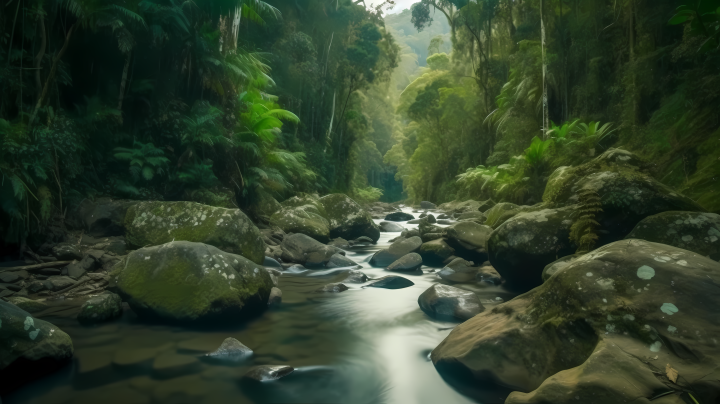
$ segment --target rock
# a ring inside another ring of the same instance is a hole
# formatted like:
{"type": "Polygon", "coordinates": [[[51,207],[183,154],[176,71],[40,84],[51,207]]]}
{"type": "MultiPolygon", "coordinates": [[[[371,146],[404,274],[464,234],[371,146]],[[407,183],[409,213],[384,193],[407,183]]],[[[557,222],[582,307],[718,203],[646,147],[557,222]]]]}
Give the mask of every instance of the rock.
{"type": "Polygon", "coordinates": [[[0,287],[0,299],[4,299],[14,295],[15,293],[14,291],[0,287]]]}
{"type": "Polygon", "coordinates": [[[236,339],[229,337],[224,340],[218,349],[211,353],[206,354],[207,357],[224,361],[232,361],[234,362],[243,360],[252,355],[253,351],[236,339]]]}
{"type": "Polygon", "coordinates": [[[438,276],[444,280],[456,283],[463,283],[474,282],[479,271],[479,267],[475,267],[473,262],[464,260],[463,258],[456,258],[450,263],[438,272],[438,276]]]}
{"type": "Polygon", "coordinates": [[[127,231],[127,241],[131,246],[142,247],[149,245],[158,245],[174,241],[187,241],[208,244],[228,253],[241,255],[258,264],[263,262],[265,246],[259,231],[246,215],[238,209],[228,209],[208,206],[192,202],[173,202],[152,201],[141,202],[129,208],[125,218],[125,224],[127,231]]]}
{"type": "Polygon", "coordinates": [[[263,265],[267,268],[282,268],[281,264],[276,260],[274,258],[268,257],[266,256],[263,261],[263,265]]]}
{"type": "Polygon", "coordinates": [[[410,238],[394,242],[389,248],[376,252],[370,260],[370,265],[381,267],[386,267],[407,254],[418,251],[423,243],[420,237],[415,236],[410,238]]]}
{"type": "Polygon", "coordinates": [[[489,259],[493,266],[511,287],[521,290],[528,290],[542,283],[542,273],[545,266],[561,257],[575,253],[577,247],[569,241],[569,236],[574,214],[574,205],[565,208],[555,209],[546,209],[536,212],[518,214],[504,223],[493,232],[487,242],[489,259]]]}
{"type": "Polygon", "coordinates": [[[299,193],[299,194],[288,199],[282,202],[281,205],[285,207],[297,207],[310,205],[314,206],[319,213],[324,217],[328,216],[327,215],[322,204],[317,196],[303,193],[299,193]]]}
{"type": "Polygon", "coordinates": [[[14,272],[3,272],[5,273],[0,273],[0,283],[14,283],[19,281],[22,280],[22,279],[18,273],[14,272]]]}
{"type": "Polygon", "coordinates": [[[437,217],[438,220],[445,219],[452,219],[452,216],[450,216],[446,214],[443,213],[438,216],[437,217]]]}
{"type": "Polygon", "coordinates": [[[419,254],[415,253],[409,253],[394,262],[387,267],[387,270],[392,271],[410,272],[419,270],[422,265],[422,258],[419,254]]]}
{"type": "Polygon", "coordinates": [[[280,304],[282,301],[282,292],[279,288],[275,287],[274,286],[271,290],[270,295],[268,299],[268,304],[269,306],[276,305],[280,304]]]}
{"type": "Polygon", "coordinates": [[[365,286],[370,287],[390,289],[400,289],[412,286],[415,284],[411,281],[403,277],[393,275],[389,275],[380,278],[377,280],[365,286]]]}
{"type": "Polygon", "coordinates": [[[60,261],[80,260],[83,258],[83,254],[81,250],[78,245],[66,243],[62,243],[56,245],[51,249],[52,255],[60,261]]]}
{"type": "Polygon", "coordinates": [[[422,223],[423,219],[421,218],[417,219],[415,219],[407,221],[407,224],[418,224],[422,223]]]}
{"type": "Polygon", "coordinates": [[[444,235],[445,234],[437,232],[439,233],[426,233],[422,234],[421,238],[423,242],[429,242],[435,240],[440,239],[444,237],[444,235]]]}
{"type": "Polygon", "coordinates": [[[330,225],[328,220],[326,219],[324,210],[320,204],[321,212],[315,204],[302,205],[304,206],[285,207],[271,216],[270,221],[271,225],[279,227],[286,233],[297,233],[304,234],[314,239],[324,243],[330,240],[330,225]]]}
{"type": "Polygon", "coordinates": [[[282,365],[260,365],[262,366],[257,366],[249,370],[243,377],[254,381],[263,382],[277,380],[290,374],[294,371],[293,367],[282,365]]]}
{"type": "Polygon", "coordinates": [[[84,229],[86,233],[94,237],[100,237],[117,236],[125,234],[125,225],[124,221],[127,211],[138,202],[134,201],[118,199],[114,199],[103,197],[92,201],[88,199],[83,199],[75,212],[71,214],[70,222],[75,224],[76,228],[79,224],[84,229]]]}
{"type": "Polygon", "coordinates": [[[74,352],[72,341],[67,334],[51,323],[32,317],[31,314],[10,303],[0,300],[0,381],[0,394],[4,396],[12,390],[29,381],[43,376],[56,370],[70,362],[74,352]]]}
{"type": "Polygon", "coordinates": [[[381,232],[402,232],[405,228],[393,222],[382,221],[379,226],[381,232]]]}
{"type": "Polygon", "coordinates": [[[347,286],[342,283],[329,283],[314,291],[317,293],[339,293],[345,291],[349,289],[347,286]]]}
{"type": "Polygon", "coordinates": [[[351,241],[350,243],[351,245],[364,244],[375,244],[375,241],[374,241],[368,237],[364,236],[361,236],[356,239],[351,241]]]}
{"type": "Polygon", "coordinates": [[[362,236],[369,237],[374,244],[380,238],[380,230],[373,220],[372,216],[353,200],[344,194],[330,194],[320,198],[320,202],[327,213],[327,218],[330,224],[330,237],[340,237],[348,239],[361,237],[362,236]]]}
{"type": "Polygon", "coordinates": [[[497,286],[503,283],[504,281],[500,275],[492,266],[488,265],[482,265],[479,269],[476,275],[476,281],[481,282],[486,282],[497,286]]]}
{"type": "Polygon", "coordinates": [[[74,262],[65,267],[62,272],[63,274],[68,276],[71,278],[76,280],[85,275],[87,272],[95,270],[97,267],[98,263],[94,257],[90,256],[87,256],[78,262],[74,262]]]}
{"type": "Polygon", "coordinates": [[[449,220],[437,220],[436,223],[442,225],[450,225],[454,223],[453,221],[449,220]]]}
{"type": "Polygon", "coordinates": [[[364,283],[368,281],[368,277],[363,272],[356,270],[351,270],[350,272],[349,270],[347,277],[341,282],[348,283],[364,283]]]}
{"type": "Polygon", "coordinates": [[[418,251],[422,258],[425,265],[432,266],[440,265],[449,257],[455,254],[455,250],[451,247],[442,239],[438,239],[429,242],[423,243],[418,251]]]}
{"type": "Polygon", "coordinates": [[[422,201],[419,206],[423,209],[435,209],[436,207],[436,205],[434,203],[426,201],[422,201]]]}
{"type": "Polygon", "coordinates": [[[265,309],[273,284],[270,275],[264,268],[241,256],[224,252],[213,246],[185,241],[176,241],[159,246],[147,247],[131,252],[125,259],[124,265],[113,275],[120,295],[140,317],[161,319],[172,322],[186,323],[211,322],[218,324],[221,320],[235,325],[238,320],[252,316],[265,309]]]}
{"type": "Polygon", "coordinates": [[[547,281],[550,277],[560,270],[566,267],[584,255],[583,253],[578,253],[569,255],[563,257],[546,265],[542,273],[542,278],[543,282],[547,281]]]}
{"type": "Polygon", "coordinates": [[[257,196],[257,202],[253,205],[252,209],[259,215],[270,217],[278,211],[282,209],[282,206],[275,198],[262,188],[257,188],[256,194],[257,196]]]}
{"type": "Polygon", "coordinates": [[[46,289],[46,286],[44,282],[45,281],[37,280],[36,281],[30,282],[27,287],[29,293],[35,294],[40,292],[46,289]]]}
{"type": "Polygon", "coordinates": [[[710,257],[716,261],[720,260],[720,214],[710,213],[669,211],[647,217],[639,222],[626,238],[628,239],[635,238],[669,245],[695,252],[701,255],[710,257]]]}
{"type": "Polygon", "coordinates": [[[341,254],[336,253],[331,257],[326,266],[328,268],[352,267],[360,267],[357,263],[341,254]]]}
{"type": "Polygon", "coordinates": [[[412,229],[408,230],[404,230],[402,233],[401,231],[401,237],[408,239],[412,237],[420,237],[421,235],[419,229],[412,229]]]}
{"type": "Polygon", "coordinates": [[[664,376],[665,364],[670,364],[683,378],[681,387],[693,391],[697,402],[714,402],[720,389],[716,381],[711,382],[703,376],[717,371],[720,349],[711,339],[720,334],[720,318],[716,315],[720,297],[716,284],[707,281],[720,278],[720,264],[700,255],[671,246],[634,239],[615,242],[588,253],[558,271],[541,286],[481,314],[456,327],[430,356],[438,370],[465,372],[484,382],[490,381],[527,393],[513,392],[505,403],[620,403],[631,397],[651,397],[659,391],[668,391],[664,376]]]}
{"type": "Polygon", "coordinates": [[[324,266],[329,262],[331,258],[337,251],[335,247],[325,245],[306,235],[297,233],[285,237],[281,246],[282,252],[282,261],[298,263],[308,267],[316,266],[324,266]]]}
{"type": "Polygon", "coordinates": [[[447,244],[456,250],[455,254],[462,257],[475,262],[482,262],[486,261],[488,257],[486,248],[487,241],[494,230],[491,227],[479,224],[475,222],[459,222],[445,229],[447,244]]]}
{"type": "Polygon", "coordinates": [[[81,307],[81,311],[77,316],[78,321],[83,324],[94,324],[113,320],[121,316],[123,312],[122,303],[122,299],[117,294],[107,291],[106,291],[101,294],[91,298],[84,303],[81,307]]]}
{"type": "Polygon", "coordinates": [[[530,206],[521,206],[511,203],[503,202],[497,204],[487,211],[485,213],[487,218],[485,224],[495,229],[497,228],[509,219],[521,213],[534,211],[541,209],[530,206]]]}
{"type": "Polygon", "coordinates": [[[619,149],[609,149],[596,158],[585,164],[573,167],[560,167],[550,176],[542,200],[551,207],[558,207],[572,205],[578,203],[578,191],[583,190],[592,190],[600,196],[603,211],[596,214],[596,219],[600,224],[601,231],[596,246],[601,246],[608,243],[622,239],[642,220],[649,216],[669,211],[704,212],[703,208],[690,199],[676,192],[644,172],[645,163],[632,153],[619,149]]]}
{"type": "Polygon", "coordinates": [[[45,289],[52,291],[58,291],[63,290],[69,287],[77,284],[77,281],[71,278],[64,276],[51,276],[46,280],[42,282],[45,289]]]}
{"type": "Polygon", "coordinates": [[[478,223],[482,224],[486,222],[487,218],[484,213],[477,211],[473,212],[469,212],[463,213],[456,219],[459,221],[474,221],[478,223]]]}
{"type": "Polygon", "coordinates": [[[490,199],[487,200],[479,202],[479,206],[478,206],[477,210],[481,212],[485,212],[493,207],[497,204],[494,200],[490,199]]]}
{"type": "Polygon", "coordinates": [[[114,266],[122,259],[122,256],[118,256],[114,255],[105,254],[99,259],[99,264],[103,270],[107,271],[111,271],[114,266]]]}
{"type": "Polygon", "coordinates": [[[34,300],[24,297],[18,297],[14,296],[9,298],[8,297],[8,302],[12,303],[21,309],[30,313],[40,312],[47,309],[48,307],[45,303],[34,300]]]}
{"type": "Polygon", "coordinates": [[[395,222],[399,222],[411,220],[415,219],[415,217],[411,214],[410,214],[403,212],[394,212],[385,216],[384,220],[389,221],[395,222]]]}
{"type": "Polygon", "coordinates": [[[437,221],[434,215],[430,214],[429,213],[426,217],[427,223],[433,224],[437,221]]]}
{"type": "Polygon", "coordinates": [[[474,293],[455,287],[439,284],[435,284],[422,293],[418,298],[418,303],[422,311],[432,317],[444,320],[457,320],[464,321],[469,319],[480,313],[485,309],[478,298],[474,293]]]}
{"type": "Polygon", "coordinates": [[[333,246],[342,249],[350,249],[350,245],[348,241],[342,238],[335,238],[328,243],[329,246],[333,246]]]}

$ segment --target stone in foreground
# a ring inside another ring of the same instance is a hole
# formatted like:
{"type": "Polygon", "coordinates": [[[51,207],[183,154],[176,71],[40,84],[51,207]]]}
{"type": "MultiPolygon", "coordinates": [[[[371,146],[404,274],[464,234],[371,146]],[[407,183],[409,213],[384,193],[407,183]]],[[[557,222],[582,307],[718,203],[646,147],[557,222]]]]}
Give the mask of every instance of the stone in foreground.
{"type": "Polygon", "coordinates": [[[177,241],[163,245],[139,249],[130,253],[112,274],[119,294],[140,317],[165,320],[173,322],[190,323],[208,322],[231,325],[265,310],[273,283],[271,277],[265,268],[239,255],[231,254],[205,244],[182,241],[177,241]]]}
{"type": "Polygon", "coordinates": [[[81,310],[77,317],[79,322],[86,325],[110,321],[115,319],[121,316],[123,312],[121,298],[116,294],[109,291],[106,291],[101,294],[91,298],[82,305],[81,310]]]}
{"type": "Polygon", "coordinates": [[[418,303],[422,311],[432,317],[443,320],[456,320],[465,321],[480,313],[485,309],[476,295],[469,291],[454,287],[440,284],[435,284],[429,288],[419,296],[418,303]]]}
{"type": "Polygon", "coordinates": [[[465,372],[479,381],[500,384],[518,390],[509,396],[506,403],[519,404],[555,403],[559,404],[582,403],[612,404],[633,401],[640,402],[672,388],[691,391],[698,402],[714,403],[719,397],[720,346],[712,340],[720,333],[720,295],[717,284],[708,280],[720,278],[720,264],[696,253],[666,245],[633,239],[614,242],[584,255],[557,271],[541,286],[478,315],[455,328],[430,356],[438,370],[465,372]],[[667,363],[682,375],[677,384],[668,382],[664,372],[667,363]]]}
{"type": "Polygon", "coordinates": [[[402,257],[387,267],[387,270],[391,271],[408,272],[416,271],[421,268],[422,264],[422,258],[419,254],[415,253],[411,253],[402,257]]]}
{"type": "Polygon", "coordinates": [[[264,382],[277,380],[290,374],[294,371],[293,367],[281,365],[261,365],[263,366],[258,366],[251,369],[242,377],[260,382],[264,382]]]}
{"type": "Polygon", "coordinates": [[[407,221],[415,219],[415,217],[411,214],[410,214],[403,212],[394,212],[385,216],[384,220],[394,222],[398,222],[407,221]]]}
{"type": "Polygon", "coordinates": [[[304,234],[297,233],[286,236],[281,244],[282,254],[282,260],[289,262],[294,262],[309,267],[325,266],[336,253],[338,251],[336,247],[327,246],[304,234]]]}
{"type": "Polygon", "coordinates": [[[415,284],[408,279],[403,277],[393,275],[389,275],[381,278],[365,286],[367,287],[371,287],[389,289],[400,289],[412,286],[415,284]]]}
{"type": "Polygon", "coordinates": [[[252,355],[253,351],[235,338],[230,337],[225,339],[217,350],[211,353],[206,354],[206,356],[213,359],[217,359],[225,361],[240,361],[252,355]]]}
{"type": "Polygon", "coordinates": [[[695,252],[704,256],[708,256],[717,261],[720,260],[720,215],[713,213],[670,211],[647,217],[639,222],[626,238],[631,239],[635,238],[669,245],[695,252]]]}
{"type": "Polygon", "coordinates": [[[422,241],[420,237],[415,236],[407,239],[399,240],[391,244],[389,248],[376,252],[372,257],[370,261],[371,266],[386,267],[406,255],[413,252],[417,252],[420,248],[422,244],[422,241]]]}

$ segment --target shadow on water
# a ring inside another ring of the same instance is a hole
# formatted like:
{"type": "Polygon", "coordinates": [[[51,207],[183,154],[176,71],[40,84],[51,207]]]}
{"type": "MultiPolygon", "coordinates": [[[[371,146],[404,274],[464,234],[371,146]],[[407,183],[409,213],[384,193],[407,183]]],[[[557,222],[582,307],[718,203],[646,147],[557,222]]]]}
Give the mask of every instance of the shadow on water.
{"type": "Polygon", "coordinates": [[[500,404],[504,403],[510,393],[515,390],[506,388],[494,383],[490,379],[490,375],[486,375],[487,382],[482,383],[477,380],[484,377],[476,377],[465,367],[459,364],[442,362],[437,364],[436,368],[443,380],[462,394],[484,404],[500,404]]]}

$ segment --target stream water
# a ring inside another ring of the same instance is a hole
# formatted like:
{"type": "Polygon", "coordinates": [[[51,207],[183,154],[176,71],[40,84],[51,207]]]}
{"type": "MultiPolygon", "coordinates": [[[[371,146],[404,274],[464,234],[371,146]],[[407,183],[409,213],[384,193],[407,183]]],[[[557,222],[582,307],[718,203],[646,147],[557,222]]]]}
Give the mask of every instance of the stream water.
{"type": "MultiPolygon", "coordinates": [[[[360,264],[369,278],[377,278],[390,274],[402,275],[416,283],[412,287],[396,290],[364,288],[362,284],[347,284],[350,290],[340,293],[317,294],[313,292],[324,284],[341,281],[346,277],[347,269],[332,271],[309,270],[302,273],[282,273],[279,286],[283,292],[282,303],[243,325],[208,330],[144,323],[127,308],[119,321],[92,327],[80,326],[76,320],[81,300],[51,302],[51,308],[37,315],[59,327],[71,336],[76,354],[71,364],[50,376],[27,385],[5,398],[7,404],[94,403],[110,404],[165,403],[429,403],[503,402],[508,392],[493,390],[481,385],[456,390],[439,375],[428,356],[457,323],[437,321],[424,314],[417,304],[417,297],[434,283],[441,281],[434,269],[423,266],[417,273],[393,273],[369,266],[368,261],[374,252],[387,246],[400,233],[382,233],[377,245],[347,251],[347,256],[360,264]],[[234,337],[254,350],[254,355],[244,362],[232,365],[206,361],[203,355],[216,349],[226,337],[234,337]],[[277,381],[259,384],[242,382],[241,377],[250,367],[263,364],[281,364],[296,367],[295,372],[277,381]]],[[[457,285],[476,292],[486,308],[513,297],[512,293],[500,287],[484,284],[457,285]]],[[[407,229],[415,226],[402,223],[407,229]]]]}

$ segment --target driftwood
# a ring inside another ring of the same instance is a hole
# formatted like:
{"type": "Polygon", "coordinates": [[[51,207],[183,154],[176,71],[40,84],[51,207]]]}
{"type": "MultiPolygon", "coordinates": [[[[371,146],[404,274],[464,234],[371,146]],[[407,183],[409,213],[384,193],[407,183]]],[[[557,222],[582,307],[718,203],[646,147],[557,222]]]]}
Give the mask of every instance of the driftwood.
{"type": "Polygon", "coordinates": [[[48,262],[40,264],[21,266],[14,267],[0,268],[0,273],[4,272],[25,270],[27,271],[31,271],[39,269],[56,267],[65,266],[73,262],[74,261],[56,261],[52,262],[48,262]]]}

